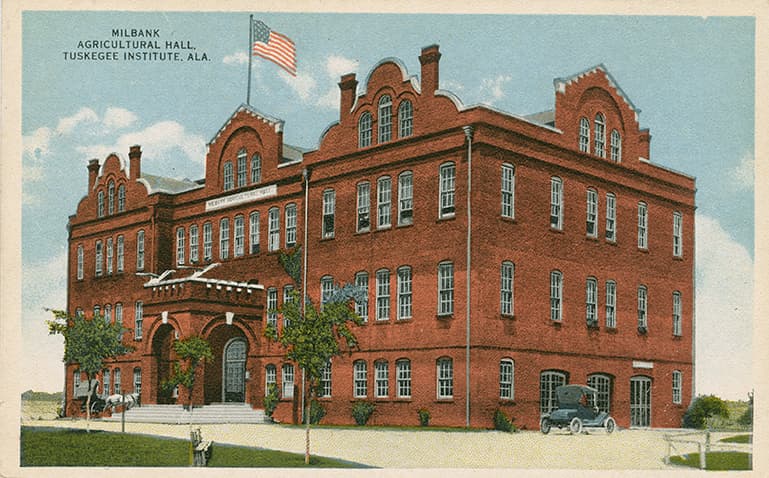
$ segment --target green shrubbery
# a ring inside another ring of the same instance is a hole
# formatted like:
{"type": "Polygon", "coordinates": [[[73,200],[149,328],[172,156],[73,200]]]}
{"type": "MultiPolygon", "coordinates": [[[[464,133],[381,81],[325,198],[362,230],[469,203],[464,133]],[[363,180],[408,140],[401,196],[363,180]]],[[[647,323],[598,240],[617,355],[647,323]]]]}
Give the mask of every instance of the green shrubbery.
{"type": "Polygon", "coordinates": [[[269,383],[267,393],[264,400],[264,407],[265,413],[268,417],[272,418],[273,413],[276,408],[279,401],[279,393],[277,385],[274,383],[269,383]]]}
{"type": "Polygon", "coordinates": [[[507,419],[509,418],[500,409],[496,409],[494,416],[494,429],[506,432],[516,432],[518,431],[517,427],[513,424],[514,418],[507,419]]]}
{"type": "Polygon", "coordinates": [[[692,403],[683,417],[683,426],[686,428],[693,428],[702,429],[707,427],[711,418],[718,416],[728,418],[729,412],[726,403],[721,399],[713,395],[698,396],[692,403]]]}
{"type": "Polygon", "coordinates": [[[326,414],[326,410],[317,400],[312,400],[310,404],[310,423],[314,425],[319,423],[326,414]]]}
{"type": "Polygon", "coordinates": [[[418,419],[419,417],[420,426],[425,427],[429,425],[429,421],[431,416],[429,411],[425,408],[422,408],[418,410],[418,419]]]}
{"type": "Polygon", "coordinates": [[[373,413],[375,408],[375,404],[370,402],[362,401],[356,401],[353,405],[352,410],[352,414],[354,419],[357,425],[365,425],[373,413]]]}

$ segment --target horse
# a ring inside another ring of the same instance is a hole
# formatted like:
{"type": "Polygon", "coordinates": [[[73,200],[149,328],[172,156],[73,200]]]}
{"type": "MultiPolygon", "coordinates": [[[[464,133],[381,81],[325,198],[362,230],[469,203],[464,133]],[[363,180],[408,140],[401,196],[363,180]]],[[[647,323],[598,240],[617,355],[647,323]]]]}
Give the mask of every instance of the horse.
{"type": "Polygon", "coordinates": [[[128,410],[136,405],[140,406],[140,395],[137,393],[125,394],[127,395],[115,394],[111,395],[106,398],[105,403],[104,410],[110,409],[111,410],[115,407],[119,405],[124,405],[124,410],[128,410]],[[123,403],[123,399],[125,396],[125,403],[123,403]]]}

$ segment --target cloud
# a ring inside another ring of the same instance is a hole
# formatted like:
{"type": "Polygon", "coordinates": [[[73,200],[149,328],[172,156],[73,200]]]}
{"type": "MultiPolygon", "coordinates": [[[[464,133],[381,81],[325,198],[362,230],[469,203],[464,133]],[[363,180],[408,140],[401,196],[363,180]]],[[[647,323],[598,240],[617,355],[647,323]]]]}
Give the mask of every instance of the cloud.
{"type": "Polygon", "coordinates": [[[446,80],[441,80],[441,89],[450,91],[459,94],[465,90],[464,84],[454,80],[448,79],[446,80]]]}
{"type": "Polygon", "coordinates": [[[331,80],[331,84],[324,94],[321,94],[316,101],[316,105],[324,108],[335,109],[339,107],[340,103],[340,92],[337,83],[342,75],[355,72],[359,69],[359,61],[337,55],[333,55],[326,58],[326,63],[325,67],[328,78],[331,80]]]}
{"type": "Polygon", "coordinates": [[[120,129],[133,125],[137,120],[137,116],[132,112],[126,109],[117,107],[108,107],[105,113],[103,121],[104,125],[113,129],[120,129]]]}
{"type": "Polygon", "coordinates": [[[82,123],[91,122],[98,122],[99,118],[95,111],[90,108],[85,107],[81,107],[79,111],[71,116],[62,118],[59,120],[55,131],[60,134],[68,134],[72,132],[75,127],[82,123]]]}
{"type": "Polygon", "coordinates": [[[240,51],[235,53],[228,55],[223,58],[223,63],[229,65],[238,65],[247,64],[249,60],[249,55],[245,52],[240,51]]]}
{"type": "Polygon", "coordinates": [[[52,131],[47,127],[42,127],[35,130],[31,135],[24,135],[22,138],[23,152],[25,159],[34,160],[39,160],[49,152],[49,146],[52,136],[52,131]]]}
{"type": "Polygon", "coordinates": [[[742,157],[737,165],[729,173],[732,179],[739,188],[744,189],[753,189],[754,185],[754,167],[755,163],[753,153],[745,153],[742,157]]]}
{"type": "Polygon", "coordinates": [[[318,84],[311,74],[303,72],[297,72],[297,76],[293,76],[282,70],[278,73],[282,80],[292,88],[302,101],[306,102],[311,96],[313,91],[318,84]]]}
{"type": "Polygon", "coordinates": [[[751,371],[752,357],[753,277],[753,261],[747,249],[735,241],[716,219],[702,214],[696,214],[696,348],[697,394],[713,393],[728,399],[745,399],[753,384],[751,371]]]}
{"type": "Polygon", "coordinates": [[[490,105],[505,96],[504,88],[513,78],[509,75],[498,75],[497,77],[492,79],[486,78],[482,80],[480,87],[480,93],[482,98],[482,102],[490,105]]]}

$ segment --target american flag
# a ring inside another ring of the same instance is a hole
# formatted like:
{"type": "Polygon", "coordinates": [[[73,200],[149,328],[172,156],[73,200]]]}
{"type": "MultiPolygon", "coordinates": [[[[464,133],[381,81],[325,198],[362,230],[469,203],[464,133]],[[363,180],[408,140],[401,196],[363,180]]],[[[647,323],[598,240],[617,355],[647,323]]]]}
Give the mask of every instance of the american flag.
{"type": "Polygon", "coordinates": [[[286,70],[290,75],[296,76],[296,57],[295,44],[290,38],[269,28],[266,24],[259,20],[253,21],[253,33],[254,37],[253,50],[253,55],[262,57],[275,63],[286,70]]]}

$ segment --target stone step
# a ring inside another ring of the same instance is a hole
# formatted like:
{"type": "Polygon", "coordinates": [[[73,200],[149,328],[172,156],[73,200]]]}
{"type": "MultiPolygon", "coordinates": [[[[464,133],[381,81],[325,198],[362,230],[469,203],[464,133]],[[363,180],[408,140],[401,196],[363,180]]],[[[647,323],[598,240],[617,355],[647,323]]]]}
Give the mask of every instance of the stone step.
{"type": "MultiPolygon", "coordinates": [[[[192,423],[272,423],[262,409],[253,409],[247,404],[212,404],[194,408],[192,415],[192,423]]],[[[190,423],[190,413],[180,405],[154,405],[150,404],[128,410],[125,414],[125,421],[137,423],[190,423]]],[[[122,413],[113,413],[111,417],[104,417],[103,421],[122,421],[122,413]]]]}

